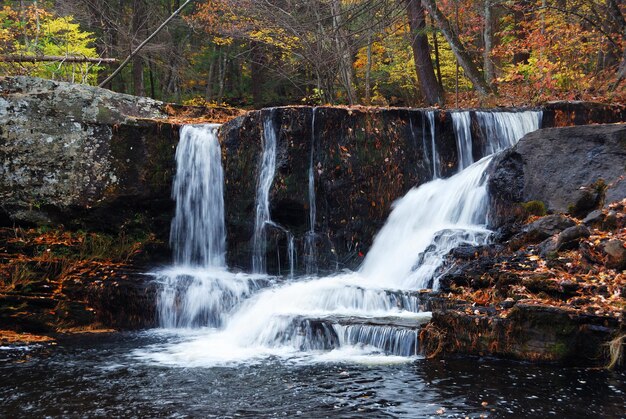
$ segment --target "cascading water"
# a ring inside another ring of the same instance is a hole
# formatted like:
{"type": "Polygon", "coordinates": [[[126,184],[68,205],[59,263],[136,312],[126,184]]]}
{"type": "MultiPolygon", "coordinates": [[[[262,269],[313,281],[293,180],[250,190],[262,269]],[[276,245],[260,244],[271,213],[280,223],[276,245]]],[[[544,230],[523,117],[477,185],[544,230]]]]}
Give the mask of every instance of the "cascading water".
{"type": "Polygon", "coordinates": [[[217,137],[218,123],[198,126],[189,125],[181,127],[180,136],[180,143],[176,151],[177,171],[172,190],[172,196],[176,203],[175,216],[172,221],[170,243],[174,253],[174,261],[175,265],[211,267],[224,267],[226,239],[224,217],[223,184],[223,174],[220,147],[217,137]]]}
{"type": "Polygon", "coordinates": [[[173,186],[172,195],[176,202],[175,216],[172,222],[170,242],[174,253],[174,266],[155,273],[156,278],[162,285],[158,301],[159,318],[162,327],[190,327],[206,325],[219,326],[230,309],[258,289],[269,284],[267,278],[252,278],[242,274],[232,275],[226,271],[225,254],[226,238],[224,217],[223,180],[220,145],[217,136],[218,124],[182,126],[180,133],[180,140],[176,153],[177,170],[173,186]]]}
{"type": "Polygon", "coordinates": [[[270,110],[264,117],[263,124],[263,151],[261,159],[260,173],[257,186],[256,203],[254,236],[253,237],[253,249],[252,268],[254,273],[266,273],[266,255],[267,225],[271,222],[269,204],[269,197],[270,191],[274,178],[276,167],[277,141],[277,135],[273,120],[274,111],[270,110]]]}
{"type": "Polygon", "coordinates": [[[471,125],[470,112],[468,111],[457,111],[451,113],[455,135],[457,143],[458,157],[458,171],[460,172],[474,162],[472,151],[471,125]]]}
{"type": "Polygon", "coordinates": [[[317,107],[312,108],[311,137],[311,146],[309,166],[308,181],[309,209],[309,231],[305,234],[304,243],[305,247],[304,251],[305,255],[305,272],[308,274],[313,274],[317,273],[317,255],[315,242],[316,238],[315,226],[316,220],[316,205],[315,186],[314,173],[315,169],[314,164],[315,140],[315,120],[317,107]]]}
{"type": "Polygon", "coordinates": [[[433,179],[437,179],[441,176],[440,169],[439,156],[436,147],[436,141],[435,118],[435,111],[427,111],[426,114],[429,122],[431,141],[431,151],[432,161],[433,179]]]}
{"type": "MultiPolygon", "coordinates": [[[[360,356],[378,354],[412,356],[417,353],[419,325],[430,317],[412,290],[428,287],[437,287],[436,271],[449,251],[462,244],[479,244],[487,242],[490,232],[486,229],[487,215],[486,169],[492,157],[488,156],[448,179],[438,179],[413,189],[396,202],[387,222],[378,234],[359,271],[321,278],[306,278],[286,282],[278,286],[259,287],[255,294],[251,288],[237,295],[244,297],[221,320],[224,325],[189,341],[171,345],[158,351],[139,354],[166,364],[208,366],[237,362],[274,355],[302,358],[333,359],[356,359],[360,356]]],[[[493,150],[498,151],[505,144],[515,143],[522,135],[540,127],[541,112],[503,113],[479,118],[482,129],[494,135],[489,138],[493,150]],[[490,127],[491,123],[510,125],[506,127],[490,127]]]]}
{"type": "Polygon", "coordinates": [[[489,155],[500,151],[512,146],[523,136],[527,133],[538,129],[541,123],[542,111],[509,112],[485,111],[477,111],[476,116],[483,137],[489,139],[486,143],[486,148],[483,155],[489,155]]]}

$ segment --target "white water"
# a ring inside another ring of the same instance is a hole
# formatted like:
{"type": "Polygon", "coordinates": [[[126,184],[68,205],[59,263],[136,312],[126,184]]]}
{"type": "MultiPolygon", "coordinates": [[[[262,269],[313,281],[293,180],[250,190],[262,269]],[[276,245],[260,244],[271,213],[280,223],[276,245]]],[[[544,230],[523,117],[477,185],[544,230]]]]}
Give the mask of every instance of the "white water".
{"type": "Polygon", "coordinates": [[[441,174],[440,171],[440,167],[439,156],[436,147],[436,142],[435,119],[435,111],[427,111],[426,114],[429,122],[431,141],[431,151],[432,161],[433,179],[440,178],[441,174]]]}
{"type": "Polygon", "coordinates": [[[174,252],[174,264],[185,266],[189,265],[219,267],[225,267],[225,236],[223,186],[223,175],[220,146],[217,137],[218,124],[192,125],[183,126],[180,132],[180,142],[176,152],[177,169],[171,194],[176,203],[175,214],[171,226],[170,242],[174,252]]]}
{"type": "Polygon", "coordinates": [[[427,288],[434,271],[440,264],[443,257],[453,248],[463,244],[479,244],[485,241],[489,235],[486,229],[487,203],[486,178],[484,172],[490,161],[490,157],[486,157],[472,166],[448,179],[437,179],[412,190],[394,204],[394,208],[385,225],[377,235],[372,246],[365,259],[360,271],[369,281],[402,289],[414,289],[427,288]],[[440,232],[451,232],[450,237],[438,243],[434,240],[440,232]],[[433,259],[431,246],[438,247],[433,259]],[[421,264],[416,263],[427,255],[421,264]],[[451,234],[455,230],[459,234],[451,234]]]}
{"type": "Polygon", "coordinates": [[[228,311],[260,288],[269,284],[269,280],[263,277],[229,273],[226,269],[225,256],[226,237],[224,215],[223,186],[224,182],[220,146],[217,136],[218,124],[183,126],[180,132],[180,141],[176,151],[177,171],[174,181],[172,195],[176,202],[175,216],[172,222],[170,242],[174,252],[174,266],[154,273],[155,278],[162,285],[157,305],[160,322],[163,327],[196,327],[204,325],[220,326],[228,311]]]}
{"type": "Polygon", "coordinates": [[[316,202],[315,187],[314,172],[315,130],[316,106],[312,110],[311,135],[311,143],[308,180],[309,216],[309,230],[305,235],[304,241],[305,265],[305,272],[310,275],[317,273],[317,265],[316,236],[315,228],[316,218],[316,202]]]}
{"type": "MultiPolygon", "coordinates": [[[[163,326],[197,326],[199,312],[206,325],[219,328],[207,329],[179,343],[137,352],[137,356],[167,365],[196,366],[230,365],[275,356],[300,360],[368,362],[375,359],[379,363],[381,354],[397,356],[386,358],[394,362],[417,354],[419,324],[430,317],[430,312],[424,312],[419,297],[410,291],[431,286],[437,288],[436,271],[449,251],[462,244],[480,244],[488,241],[487,216],[486,169],[492,157],[488,156],[448,179],[438,179],[413,189],[396,202],[387,222],[378,234],[359,271],[321,278],[310,277],[275,285],[266,277],[235,276],[222,270],[223,274],[207,273],[212,279],[207,283],[193,283],[204,274],[194,272],[186,276],[192,279],[192,286],[184,287],[189,295],[168,296],[165,291],[161,296],[177,314],[169,316],[177,320],[163,326]],[[196,299],[200,293],[207,303],[196,299]]],[[[494,135],[508,136],[490,138],[493,150],[499,150],[502,144],[516,143],[529,127],[539,127],[541,113],[526,112],[515,114],[481,116],[480,123],[494,135]],[[490,123],[514,125],[510,127],[489,127],[490,123]]],[[[269,141],[265,138],[262,167],[268,168],[273,165],[271,156],[266,157],[269,141]]],[[[262,170],[259,185],[266,185],[270,170],[262,170]]],[[[258,193],[266,198],[269,187],[260,187],[258,193]]],[[[270,206],[265,202],[258,214],[270,206]]],[[[263,225],[270,222],[269,215],[263,225]]]]}
{"type": "Polygon", "coordinates": [[[458,111],[451,113],[453,123],[453,127],[457,144],[458,156],[458,170],[459,172],[466,168],[474,162],[472,151],[471,122],[470,117],[470,111],[458,111]]]}
{"type": "Polygon", "coordinates": [[[486,155],[496,153],[512,146],[523,136],[527,133],[537,130],[541,126],[542,111],[510,112],[493,112],[477,111],[476,114],[483,137],[489,139],[483,154],[486,155]]]}
{"type": "Polygon", "coordinates": [[[257,186],[256,200],[255,223],[253,242],[253,250],[252,267],[254,273],[266,273],[266,251],[267,225],[271,222],[269,204],[269,194],[274,178],[276,168],[277,140],[277,134],[273,124],[273,111],[270,110],[264,117],[263,124],[263,151],[261,159],[261,166],[259,178],[257,186]]]}

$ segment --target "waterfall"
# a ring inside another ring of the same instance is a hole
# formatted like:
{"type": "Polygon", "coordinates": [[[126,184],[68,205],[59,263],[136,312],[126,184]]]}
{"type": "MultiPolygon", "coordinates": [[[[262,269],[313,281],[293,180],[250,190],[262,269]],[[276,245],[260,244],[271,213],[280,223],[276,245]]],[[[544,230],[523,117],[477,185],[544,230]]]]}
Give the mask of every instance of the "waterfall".
{"type": "Polygon", "coordinates": [[[431,141],[432,171],[433,169],[433,179],[437,179],[441,176],[440,169],[439,155],[438,155],[436,147],[436,142],[435,119],[435,111],[425,111],[429,122],[431,141]]]}
{"type": "Polygon", "coordinates": [[[174,253],[174,264],[186,266],[191,265],[206,267],[225,267],[225,246],[226,240],[224,218],[223,183],[223,175],[220,146],[217,137],[218,124],[209,124],[207,125],[189,125],[181,127],[179,144],[176,151],[177,170],[172,189],[172,197],[176,202],[175,214],[171,226],[170,243],[174,253]]]}
{"type": "Polygon", "coordinates": [[[472,152],[471,121],[469,111],[457,111],[451,113],[453,123],[453,127],[457,144],[458,156],[458,171],[460,172],[474,162],[472,152]]]}
{"type": "Polygon", "coordinates": [[[311,141],[309,165],[308,182],[309,214],[309,230],[305,235],[304,241],[305,249],[305,272],[308,274],[313,274],[317,273],[317,260],[315,224],[316,222],[316,205],[315,186],[314,173],[315,169],[314,164],[315,140],[315,120],[317,107],[312,108],[311,137],[311,141]]]}
{"type": "Polygon", "coordinates": [[[226,237],[225,230],[223,188],[224,184],[220,145],[217,136],[219,125],[215,124],[183,126],[180,131],[180,139],[176,152],[176,172],[171,195],[176,202],[175,215],[172,222],[170,242],[173,250],[174,266],[154,273],[156,279],[161,285],[157,303],[159,320],[162,327],[172,328],[178,327],[220,326],[231,309],[260,288],[269,286],[268,278],[256,278],[241,274],[234,275],[226,271],[225,254],[226,237]]]}
{"type": "MultiPolygon", "coordinates": [[[[382,354],[406,357],[417,354],[420,325],[430,318],[416,289],[438,286],[435,274],[450,250],[462,244],[481,244],[487,242],[491,233],[486,227],[488,214],[486,183],[486,170],[493,156],[489,155],[447,179],[436,179],[413,189],[395,203],[387,221],[377,235],[371,248],[358,272],[343,272],[333,276],[296,278],[277,284],[266,277],[250,278],[242,275],[236,276],[224,270],[222,274],[198,273],[197,269],[178,273],[178,287],[187,280],[196,285],[183,287],[189,295],[164,291],[161,298],[169,303],[160,307],[177,308],[176,326],[203,323],[219,327],[188,340],[141,355],[160,362],[176,365],[224,365],[271,356],[300,357],[319,357],[323,359],[356,359],[365,355],[382,354]],[[196,280],[204,274],[212,279],[205,283],[196,280]],[[336,354],[325,358],[320,352],[336,354]]],[[[489,135],[490,150],[499,151],[508,144],[513,144],[524,134],[540,126],[541,112],[491,112],[477,115],[480,129],[489,135]]],[[[270,226],[268,195],[275,168],[276,135],[269,117],[264,122],[264,143],[257,195],[257,227],[270,226]]],[[[469,141],[463,140],[459,145],[464,148],[469,141]]],[[[288,238],[288,248],[292,248],[292,240],[288,238]]],[[[427,112],[427,118],[432,122],[434,118],[427,112]]]]}
{"type": "Polygon", "coordinates": [[[269,204],[269,199],[270,191],[274,178],[276,168],[277,146],[277,135],[273,120],[274,112],[275,111],[271,110],[264,115],[263,124],[263,150],[261,160],[260,172],[257,185],[256,200],[255,223],[253,239],[253,247],[252,268],[254,273],[266,273],[266,260],[265,260],[267,232],[267,225],[271,222],[269,204]]]}
{"type": "Polygon", "coordinates": [[[490,111],[477,111],[476,116],[483,137],[489,140],[486,144],[486,149],[483,151],[485,155],[493,154],[512,146],[523,136],[527,133],[536,130],[541,126],[542,112],[538,111],[512,112],[490,111]]]}

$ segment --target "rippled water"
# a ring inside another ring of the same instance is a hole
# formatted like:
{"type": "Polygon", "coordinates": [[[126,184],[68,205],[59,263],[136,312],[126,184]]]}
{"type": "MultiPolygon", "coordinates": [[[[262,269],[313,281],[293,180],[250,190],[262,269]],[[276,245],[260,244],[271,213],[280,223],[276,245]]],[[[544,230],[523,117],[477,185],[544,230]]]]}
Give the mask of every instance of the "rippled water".
{"type": "Polygon", "coordinates": [[[0,350],[0,417],[115,417],[282,417],[331,418],[392,417],[412,418],[433,417],[593,417],[620,418],[626,411],[626,374],[470,358],[445,361],[417,360],[399,364],[359,364],[334,361],[320,362],[291,362],[287,359],[272,359],[256,364],[247,364],[229,367],[193,368],[158,366],[136,358],[136,350],[153,345],[169,344],[178,337],[157,332],[90,336],[69,339],[54,346],[41,346],[35,349],[0,350]]]}

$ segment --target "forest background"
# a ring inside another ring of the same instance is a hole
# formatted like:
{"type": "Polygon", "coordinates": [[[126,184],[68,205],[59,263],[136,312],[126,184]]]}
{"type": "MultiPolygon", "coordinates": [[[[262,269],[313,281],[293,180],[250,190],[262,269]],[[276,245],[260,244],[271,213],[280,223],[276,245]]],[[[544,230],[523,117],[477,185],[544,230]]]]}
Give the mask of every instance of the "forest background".
{"type": "MultiPolygon", "coordinates": [[[[626,6],[618,0],[194,0],[130,60],[130,64],[105,86],[115,91],[188,104],[215,104],[246,108],[294,104],[337,104],[391,106],[434,106],[449,107],[533,105],[551,100],[587,100],[623,103],[626,96],[626,6]]],[[[28,75],[97,85],[102,83],[125,58],[183,4],[181,0],[24,0],[0,2],[0,75],[28,75]]]]}

